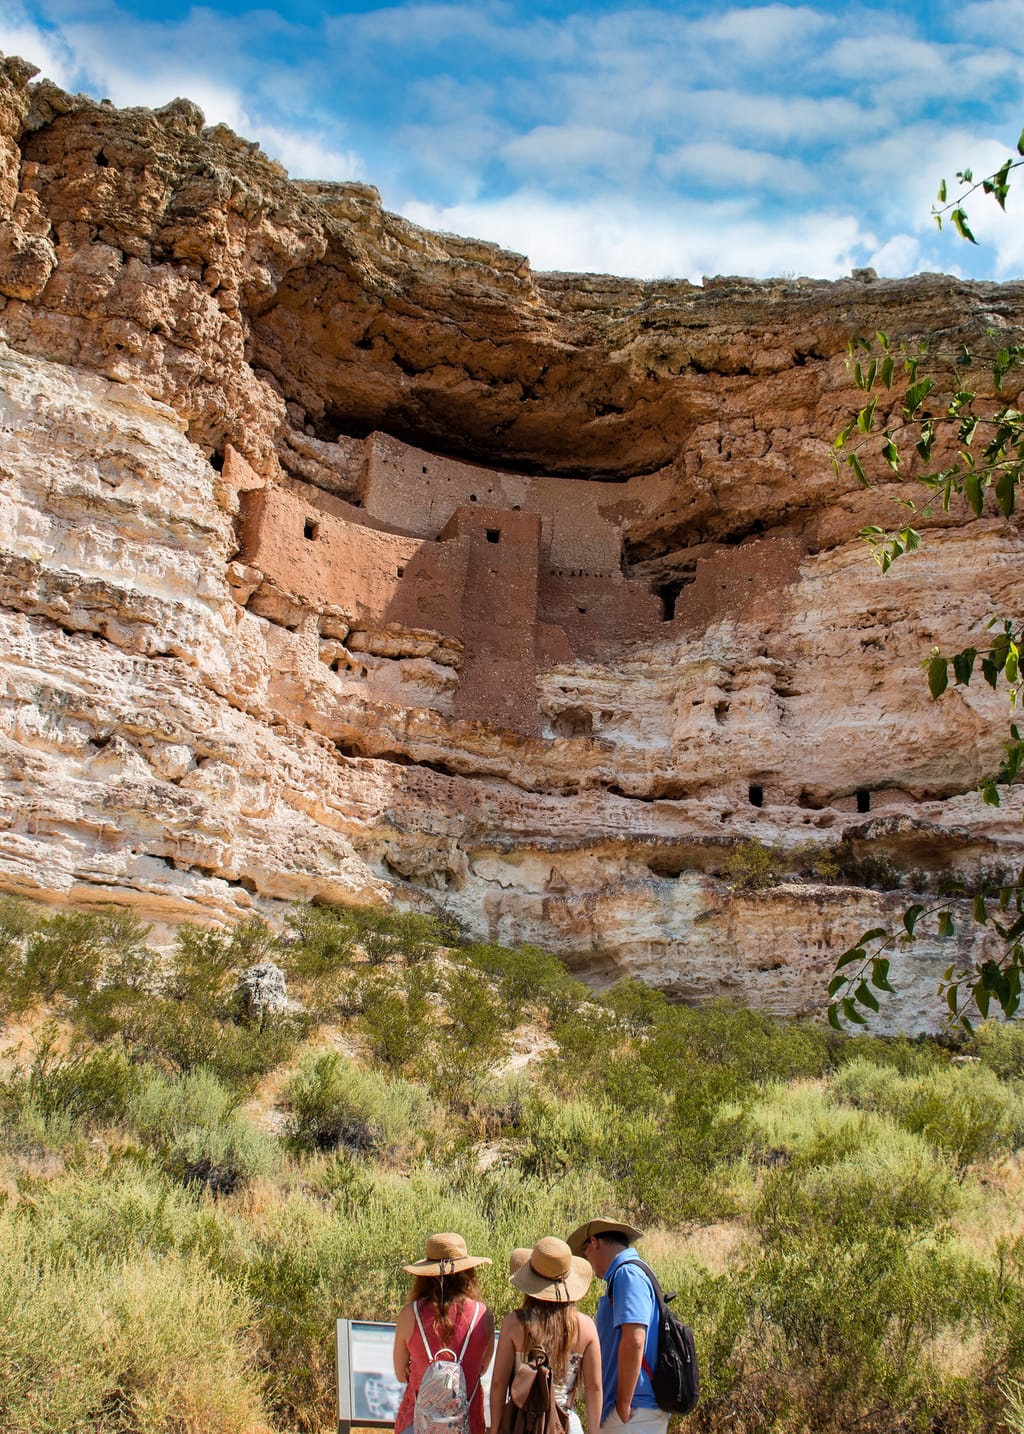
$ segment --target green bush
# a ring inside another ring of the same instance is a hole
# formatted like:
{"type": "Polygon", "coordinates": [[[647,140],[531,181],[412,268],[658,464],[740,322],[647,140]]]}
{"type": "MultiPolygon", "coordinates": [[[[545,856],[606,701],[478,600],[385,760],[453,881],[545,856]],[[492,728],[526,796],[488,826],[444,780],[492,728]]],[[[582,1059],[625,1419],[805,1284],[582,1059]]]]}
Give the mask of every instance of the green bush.
{"type": "Polygon", "coordinates": [[[983,1065],[1005,1080],[1021,1080],[1024,1076],[1024,1022],[988,1021],[978,1026],[975,1033],[973,1047],[983,1065]]]}
{"type": "Polygon", "coordinates": [[[723,864],[722,874],[730,889],[746,891],[766,889],[777,885],[786,868],[785,860],[780,854],[767,847],[759,840],[755,838],[742,843],[729,852],[723,864]]]}
{"type": "Polygon", "coordinates": [[[285,1133],[287,1143],[294,1152],[328,1151],[342,1146],[351,1152],[405,1154],[422,1140],[432,1121],[432,1104],[422,1088],[402,1079],[385,1080],[378,1072],[362,1070],[334,1052],[308,1053],[284,1089],[284,1098],[288,1111],[285,1133]]]}
{"type": "Polygon", "coordinates": [[[230,1194],[255,1177],[272,1171],[277,1159],[275,1142],[237,1114],[237,1096],[210,1071],[201,1069],[173,1079],[152,1073],[132,1098],[128,1112],[129,1123],[150,1147],[158,1152],[168,1173],[183,1183],[206,1188],[215,1195],[230,1194]]]}
{"type": "Polygon", "coordinates": [[[986,1066],[939,1066],[920,1075],[906,1076],[863,1060],[851,1062],[835,1074],[831,1089],[833,1098],[885,1114],[907,1130],[919,1134],[937,1149],[949,1153],[960,1169],[997,1153],[1017,1148],[1024,1139],[1024,1101],[1017,1091],[1003,1083],[986,1066]]]}
{"type": "Polygon", "coordinates": [[[58,1431],[87,1430],[105,1434],[128,1430],[136,1434],[165,1434],[169,1430],[202,1430],[204,1434],[249,1434],[265,1426],[259,1384],[252,1368],[244,1332],[252,1314],[246,1299],[193,1257],[171,1252],[164,1255],[141,1254],[129,1264],[97,1254],[87,1259],[68,1258],[59,1247],[39,1241],[17,1211],[2,1211],[0,1225],[0,1427],[18,1434],[54,1434],[58,1431]]]}

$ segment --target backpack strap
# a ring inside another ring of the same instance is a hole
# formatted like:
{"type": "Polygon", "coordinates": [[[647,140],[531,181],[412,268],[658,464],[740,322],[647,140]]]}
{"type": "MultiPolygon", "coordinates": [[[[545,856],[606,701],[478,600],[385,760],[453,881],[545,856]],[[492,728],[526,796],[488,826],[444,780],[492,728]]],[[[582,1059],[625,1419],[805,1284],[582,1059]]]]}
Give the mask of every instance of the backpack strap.
{"type": "MultiPolygon", "coordinates": [[[[639,1266],[650,1282],[655,1299],[659,1323],[659,1328],[664,1319],[666,1311],[666,1301],[659,1282],[652,1269],[637,1256],[623,1264],[633,1264],[639,1266]]],[[[641,1361],[643,1370],[647,1375],[649,1380],[653,1381],[653,1373],[644,1354],[641,1361]]],[[[612,1288],[618,1270],[616,1270],[608,1283],[607,1290],[609,1300],[613,1301],[612,1288]]]]}
{"type": "Polygon", "coordinates": [[[413,1305],[415,1320],[429,1360],[433,1360],[435,1356],[428,1339],[419,1312],[418,1301],[413,1305]]]}
{"type": "MultiPolygon", "coordinates": [[[[467,1351],[471,1336],[485,1306],[479,1302],[474,1302],[474,1311],[460,1352],[457,1357],[460,1366],[467,1351]]],[[[471,1404],[480,1385],[482,1374],[480,1375],[468,1395],[467,1404],[471,1404]]]]}

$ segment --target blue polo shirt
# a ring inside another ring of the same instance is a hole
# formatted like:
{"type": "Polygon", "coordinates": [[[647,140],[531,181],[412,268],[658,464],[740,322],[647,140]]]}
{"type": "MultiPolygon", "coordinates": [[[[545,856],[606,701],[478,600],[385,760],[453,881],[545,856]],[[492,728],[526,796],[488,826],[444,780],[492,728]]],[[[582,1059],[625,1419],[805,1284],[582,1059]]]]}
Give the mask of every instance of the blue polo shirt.
{"type": "MultiPolygon", "coordinates": [[[[618,1355],[621,1336],[620,1327],[624,1324],[639,1324],[647,1327],[644,1358],[649,1369],[655,1368],[658,1350],[657,1304],[650,1281],[640,1266],[633,1249],[626,1249],[616,1256],[605,1274],[606,1292],[599,1301],[595,1320],[599,1339],[602,1362],[603,1392],[602,1423],[615,1407],[618,1383],[618,1355]]],[[[633,1408],[658,1409],[648,1373],[642,1367],[632,1401],[633,1408]]]]}

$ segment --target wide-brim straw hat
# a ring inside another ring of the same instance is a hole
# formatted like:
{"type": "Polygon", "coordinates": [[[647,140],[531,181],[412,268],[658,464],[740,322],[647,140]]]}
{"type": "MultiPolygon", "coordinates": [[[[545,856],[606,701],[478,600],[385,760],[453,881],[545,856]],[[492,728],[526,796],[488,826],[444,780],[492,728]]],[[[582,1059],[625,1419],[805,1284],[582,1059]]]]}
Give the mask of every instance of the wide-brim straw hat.
{"type": "Polygon", "coordinates": [[[509,1272],[510,1278],[524,1265],[528,1262],[532,1250],[528,1247],[516,1247],[509,1253],[509,1272]]]}
{"type": "Polygon", "coordinates": [[[464,1238],[455,1233],[438,1233],[430,1236],[426,1243],[424,1258],[402,1267],[406,1272],[415,1275],[448,1275],[491,1263],[491,1258],[469,1255],[464,1238]]]}
{"type": "Polygon", "coordinates": [[[512,1286],[538,1300],[561,1303],[576,1302],[585,1295],[593,1279],[593,1270],[587,1260],[573,1255],[568,1243],[555,1237],[544,1237],[534,1245],[527,1261],[510,1278],[512,1286]]]}
{"type": "Polygon", "coordinates": [[[644,1232],[622,1221],[603,1217],[597,1217],[580,1226],[569,1235],[567,1243],[574,1255],[579,1256],[590,1238],[611,1232],[620,1233],[630,1245],[642,1238],[644,1232]]]}

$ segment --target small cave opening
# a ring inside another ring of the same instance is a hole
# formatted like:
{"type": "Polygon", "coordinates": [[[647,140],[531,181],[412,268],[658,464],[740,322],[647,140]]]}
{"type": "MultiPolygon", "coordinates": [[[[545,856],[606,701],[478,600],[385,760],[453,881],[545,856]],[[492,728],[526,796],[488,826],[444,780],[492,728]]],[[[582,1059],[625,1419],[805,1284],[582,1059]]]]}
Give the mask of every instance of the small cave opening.
{"type": "Polygon", "coordinates": [[[762,785],[758,784],[751,784],[748,789],[748,798],[751,805],[758,808],[763,807],[764,803],[764,790],[762,785]]]}
{"type": "Polygon", "coordinates": [[[303,533],[305,539],[311,541],[316,541],[320,535],[320,523],[311,518],[305,518],[303,533]]]}
{"type": "Polygon", "coordinates": [[[856,808],[858,813],[863,814],[870,812],[871,806],[871,792],[867,789],[857,789],[855,794],[856,800],[856,808]]]}
{"type": "Polygon", "coordinates": [[[499,543],[500,539],[500,529],[492,528],[488,528],[486,531],[486,539],[488,543],[495,544],[499,543]]]}
{"type": "Polygon", "coordinates": [[[224,467],[225,457],[223,449],[215,449],[211,454],[209,460],[211,466],[216,472],[221,473],[224,467]]]}

